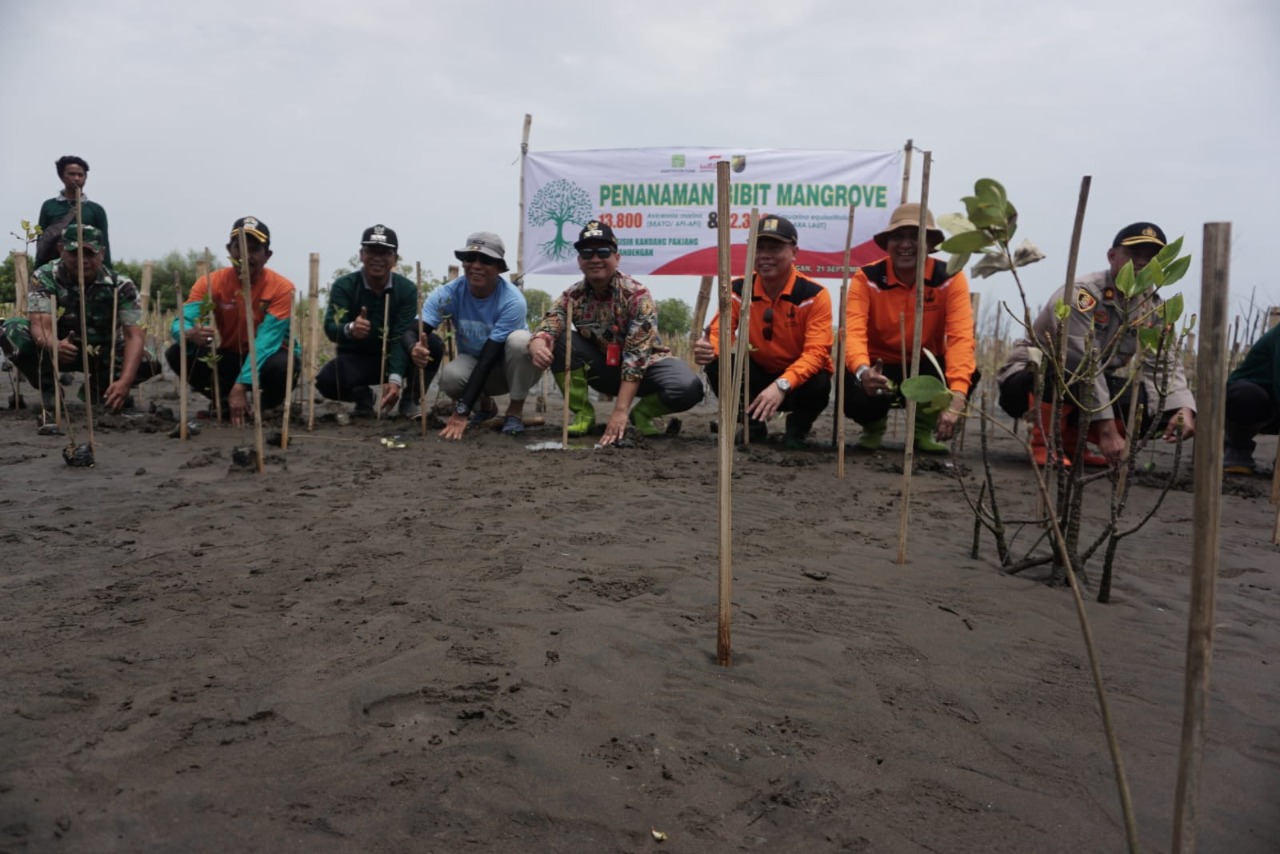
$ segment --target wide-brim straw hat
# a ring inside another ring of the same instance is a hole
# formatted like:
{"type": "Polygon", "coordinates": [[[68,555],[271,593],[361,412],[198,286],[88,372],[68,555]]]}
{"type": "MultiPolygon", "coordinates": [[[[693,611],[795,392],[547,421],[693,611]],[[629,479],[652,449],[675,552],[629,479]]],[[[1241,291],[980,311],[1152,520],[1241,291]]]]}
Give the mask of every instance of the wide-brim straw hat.
{"type": "MultiPolygon", "coordinates": [[[[898,229],[905,226],[919,228],[921,207],[919,203],[904,203],[895,209],[892,214],[888,225],[884,230],[874,235],[873,240],[877,246],[887,251],[887,242],[889,234],[898,229]]],[[[925,213],[926,233],[930,251],[936,248],[945,238],[944,234],[937,226],[931,213],[926,208],[925,213]]]]}

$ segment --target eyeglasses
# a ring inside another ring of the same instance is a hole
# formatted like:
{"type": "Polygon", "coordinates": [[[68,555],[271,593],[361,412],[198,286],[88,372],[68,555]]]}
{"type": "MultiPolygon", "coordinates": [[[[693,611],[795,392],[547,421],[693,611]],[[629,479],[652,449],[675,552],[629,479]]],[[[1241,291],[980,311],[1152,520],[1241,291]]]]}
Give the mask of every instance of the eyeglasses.
{"type": "Polygon", "coordinates": [[[773,330],[772,326],[774,313],[772,308],[766,308],[763,315],[763,320],[765,324],[762,333],[765,341],[772,341],[773,337],[773,330]]]}
{"type": "Polygon", "coordinates": [[[499,260],[485,254],[476,252],[477,253],[464,253],[458,256],[460,261],[464,264],[470,264],[479,263],[491,266],[499,266],[499,260]]]}
{"type": "Polygon", "coordinates": [[[578,251],[578,255],[581,260],[590,260],[593,258],[606,259],[612,256],[615,251],[612,247],[604,246],[590,247],[583,248],[578,251]]]}

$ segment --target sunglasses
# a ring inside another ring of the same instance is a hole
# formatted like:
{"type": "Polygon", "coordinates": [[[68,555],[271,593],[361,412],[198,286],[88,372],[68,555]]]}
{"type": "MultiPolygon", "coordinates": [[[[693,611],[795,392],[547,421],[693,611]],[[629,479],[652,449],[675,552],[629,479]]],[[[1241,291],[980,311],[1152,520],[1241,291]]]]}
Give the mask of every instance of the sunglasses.
{"type": "Polygon", "coordinates": [[[773,328],[772,326],[774,313],[772,308],[768,308],[764,310],[763,319],[765,326],[762,331],[763,337],[765,341],[772,341],[773,337],[773,328]]]}
{"type": "Polygon", "coordinates": [[[499,260],[492,257],[481,253],[464,253],[458,256],[460,261],[464,264],[470,264],[479,263],[490,266],[499,266],[499,260]]]}
{"type": "Polygon", "coordinates": [[[612,256],[615,250],[613,248],[605,246],[589,247],[578,250],[578,255],[581,260],[590,260],[593,258],[606,259],[612,256]]]}

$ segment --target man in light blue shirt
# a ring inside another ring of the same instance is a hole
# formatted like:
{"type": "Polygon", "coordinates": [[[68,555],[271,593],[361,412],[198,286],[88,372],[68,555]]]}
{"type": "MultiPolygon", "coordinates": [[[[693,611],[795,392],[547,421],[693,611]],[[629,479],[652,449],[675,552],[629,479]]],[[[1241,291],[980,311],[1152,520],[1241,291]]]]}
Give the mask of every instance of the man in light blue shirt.
{"type": "MultiPolygon", "coordinates": [[[[525,399],[541,373],[529,357],[525,298],[520,289],[500,276],[507,271],[504,242],[492,232],[477,232],[469,236],[465,247],[454,252],[463,267],[463,275],[431,291],[423,306],[422,319],[428,333],[450,319],[454,328],[458,355],[440,372],[440,387],[454,402],[453,412],[440,435],[446,439],[460,440],[469,424],[478,424],[498,414],[491,396],[505,394],[510,396],[502,431],[510,435],[524,431],[522,416],[525,399]]],[[[419,343],[411,352],[415,365],[425,366],[430,356],[426,346],[419,343]]]]}

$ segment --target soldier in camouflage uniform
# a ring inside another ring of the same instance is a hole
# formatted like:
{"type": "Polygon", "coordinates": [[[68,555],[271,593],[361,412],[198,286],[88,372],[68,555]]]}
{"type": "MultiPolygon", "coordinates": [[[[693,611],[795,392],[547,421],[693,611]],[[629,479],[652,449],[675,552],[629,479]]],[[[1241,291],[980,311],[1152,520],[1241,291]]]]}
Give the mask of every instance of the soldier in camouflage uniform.
{"type": "Polygon", "coordinates": [[[3,327],[6,352],[32,385],[42,390],[47,406],[53,403],[53,391],[59,372],[76,372],[82,369],[78,256],[83,253],[90,376],[85,381],[92,400],[116,410],[131,404],[130,387],[159,373],[159,363],[146,352],[140,300],[134,282],[104,266],[104,237],[96,227],[71,225],[65,230],[58,259],[37,269],[28,299],[28,317],[5,320],[3,327]],[[107,377],[111,363],[109,348],[114,340],[116,348],[116,377],[107,377]],[[112,336],[113,306],[121,334],[112,336]],[[58,315],[55,336],[52,312],[55,297],[58,315]],[[57,352],[57,368],[52,359],[57,352]]]}
{"type": "MultiPolygon", "coordinates": [[[[1080,418],[1087,422],[1088,440],[1098,445],[1103,457],[1086,453],[1086,464],[1117,464],[1123,460],[1130,393],[1117,394],[1126,384],[1129,364],[1138,349],[1137,330],[1163,302],[1156,293],[1146,293],[1127,299],[1115,286],[1116,275],[1131,260],[1136,274],[1166,245],[1165,232],[1150,222],[1137,222],[1119,230],[1107,255],[1110,268],[1081,278],[1066,292],[1060,290],[1049,299],[1033,324],[1033,338],[1042,342],[1058,342],[1059,322],[1054,310],[1061,299],[1070,309],[1067,324],[1066,370],[1073,373],[1084,362],[1086,343],[1091,334],[1098,353],[1111,353],[1109,360],[1093,378],[1081,378],[1074,393],[1077,400],[1086,400],[1085,382],[1091,381],[1095,412],[1082,413],[1065,401],[1063,407],[1063,447],[1076,448],[1080,418]]],[[[1176,353],[1167,355],[1157,364],[1154,356],[1147,356],[1138,395],[1142,410],[1149,413],[1160,400],[1157,379],[1166,391],[1159,422],[1165,441],[1176,441],[1176,427],[1181,426],[1184,439],[1195,433],[1195,401],[1176,353]]],[[[1019,340],[997,375],[1001,408],[1014,417],[1020,417],[1037,404],[1033,397],[1037,359],[1033,359],[1032,349],[1049,353],[1049,345],[1019,340]]],[[[1051,402],[1039,403],[1041,418],[1032,420],[1031,443],[1038,464],[1044,465],[1049,455],[1041,421],[1050,417],[1051,402]]],[[[1046,382],[1045,397],[1052,400],[1053,380],[1046,382]]]]}

